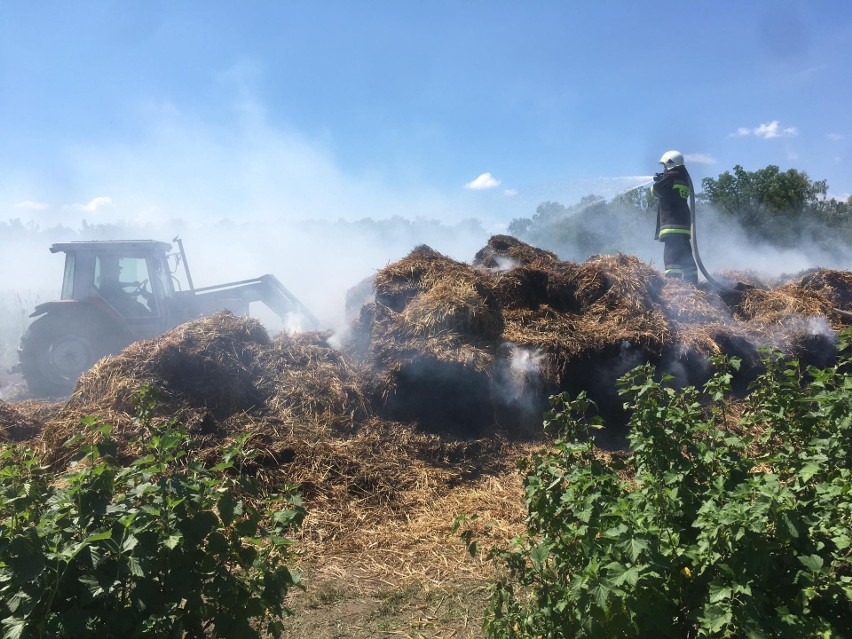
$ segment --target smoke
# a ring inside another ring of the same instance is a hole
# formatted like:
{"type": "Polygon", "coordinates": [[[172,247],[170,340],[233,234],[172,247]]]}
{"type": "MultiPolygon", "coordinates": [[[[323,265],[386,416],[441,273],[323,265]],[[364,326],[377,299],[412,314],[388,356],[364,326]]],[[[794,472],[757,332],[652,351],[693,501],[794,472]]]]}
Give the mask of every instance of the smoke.
{"type": "Polygon", "coordinates": [[[529,406],[532,399],[542,387],[541,369],[544,353],[535,349],[529,349],[505,342],[502,347],[506,353],[506,357],[504,367],[500,376],[502,383],[498,384],[500,391],[500,395],[504,401],[529,406]]]}
{"type": "MultiPolygon", "coordinates": [[[[796,228],[779,228],[777,233],[766,234],[792,238],[788,246],[779,246],[756,240],[732,216],[721,213],[707,203],[698,203],[696,215],[696,236],[700,256],[710,275],[722,271],[745,271],[765,282],[818,267],[848,270],[852,264],[852,246],[839,241],[835,231],[815,221],[802,220],[796,228]]],[[[654,210],[620,205],[617,198],[609,202],[596,195],[588,195],[574,204],[566,205],[550,201],[539,205],[536,213],[530,220],[515,220],[509,228],[521,239],[555,252],[563,260],[583,261],[592,255],[622,253],[634,255],[662,270],[663,245],[654,239],[656,214],[654,210]],[[525,222],[533,222],[526,229],[525,222]]]]}
{"type": "Polygon", "coordinates": [[[31,290],[52,290],[58,298],[64,266],[63,254],[50,254],[48,246],[57,241],[104,239],[155,239],[170,242],[177,234],[182,238],[195,287],[201,287],[254,278],[268,273],[273,275],[318,318],[323,327],[334,328],[345,321],[345,297],[348,290],[386,266],[406,255],[418,244],[426,244],[455,259],[468,260],[487,241],[489,234],[478,222],[468,220],[455,224],[444,224],[431,220],[413,220],[397,217],[383,220],[293,222],[285,220],[256,223],[221,222],[207,226],[180,221],[144,224],[130,223],[85,227],[76,231],[65,227],[42,229],[20,225],[5,228],[0,243],[0,268],[4,274],[0,289],[31,290]]]}
{"type": "Polygon", "coordinates": [[[500,272],[510,270],[519,265],[518,261],[507,256],[495,256],[496,267],[493,270],[500,272]]]}
{"type": "Polygon", "coordinates": [[[494,232],[505,230],[486,210],[487,203],[458,188],[458,194],[440,192],[419,169],[400,157],[391,174],[365,164],[352,166],[340,153],[329,133],[306,134],[280,122],[273,122],[260,102],[255,100],[244,72],[237,69],[219,79],[227,99],[217,106],[216,116],[164,101],[140,105],[136,113],[136,133],[115,141],[88,139],[68,143],[47,168],[16,166],[0,184],[0,290],[49,290],[58,298],[63,269],[62,255],[51,255],[47,248],[57,241],[183,238],[196,287],[273,274],[330,329],[344,322],[344,297],[347,290],[422,243],[459,260],[469,260],[494,232]]]}

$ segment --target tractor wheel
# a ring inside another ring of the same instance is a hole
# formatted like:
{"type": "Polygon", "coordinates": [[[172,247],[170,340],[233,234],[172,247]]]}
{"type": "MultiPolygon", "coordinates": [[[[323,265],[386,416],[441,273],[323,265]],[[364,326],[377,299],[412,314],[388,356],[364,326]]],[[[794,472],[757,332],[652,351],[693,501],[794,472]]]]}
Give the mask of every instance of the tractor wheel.
{"type": "Polygon", "coordinates": [[[79,376],[110,351],[110,347],[103,344],[104,334],[91,319],[46,315],[33,322],[22,338],[19,356],[22,372],[31,393],[38,396],[51,396],[66,395],[72,392],[79,376]]]}

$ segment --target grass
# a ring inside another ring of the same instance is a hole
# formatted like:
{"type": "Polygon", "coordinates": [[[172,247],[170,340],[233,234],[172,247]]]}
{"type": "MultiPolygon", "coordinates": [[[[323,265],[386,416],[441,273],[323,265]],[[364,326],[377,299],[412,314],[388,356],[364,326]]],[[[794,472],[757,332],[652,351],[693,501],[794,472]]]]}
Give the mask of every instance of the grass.
{"type": "Polygon", "coordinates": [[[305,575],[308,592],[295,594],[290,604],[295,614],[285,621],[284,639],[309,638],[315,639],[361,639],[381,637],[398,637],[414,639],[480,639],[484,636],[481,627],[490,582],[488,578],[451,580],[438,586],[411,581],[402,581],[375,592],[364,592],[354,576],[352,582],[311,583],[311,574],[305,575]]]}

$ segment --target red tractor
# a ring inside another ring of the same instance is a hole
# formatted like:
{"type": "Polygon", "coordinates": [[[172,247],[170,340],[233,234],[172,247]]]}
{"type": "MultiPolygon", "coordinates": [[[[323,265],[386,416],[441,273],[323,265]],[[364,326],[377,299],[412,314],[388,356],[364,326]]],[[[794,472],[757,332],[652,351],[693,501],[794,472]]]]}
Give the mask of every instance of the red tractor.
{"type": "Polygon", "coordinates": [[[64,252],[66,256],[61,299],[37,305],[30,317],[36,317],[21,340],[18,368],[24,377],[32,394],[42,396],[64,395],[72,391],[78,377],[102,357],[118,352],[133,341],[154,337],[183,322],[222,310],[229,310],[237,314],[248,314],[251,302],[263,302],[284,320],[304,328],[316,328],[319,322],[272,274],[253,279],[199,288],[194,288],[181,239],[175,238],[179,251],[171,254],[172,244],[150,240],[118,241],[88,241],[57,243],[50,247],[51,253],[64,252]],[[173,274],[182,262],[188,288],[182,291],[179,281],[173,274]]]}

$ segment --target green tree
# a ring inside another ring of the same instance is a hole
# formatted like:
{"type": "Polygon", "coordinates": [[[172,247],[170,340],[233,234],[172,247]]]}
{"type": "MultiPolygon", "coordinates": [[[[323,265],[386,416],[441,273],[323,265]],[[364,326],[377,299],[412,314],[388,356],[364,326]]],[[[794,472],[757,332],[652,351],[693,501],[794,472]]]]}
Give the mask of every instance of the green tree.
{"type": "Polygon", "coordinates": [[[756,171],[746,171],[741,165],[735,165],[733,173],[726,171],[717,178],[703,178],[702,183],[703,191],[698,197],[736,220],[753,238],[782,246],[790,246],[800,241],[804,233],[815,238],[825,237],[825,233],[814,229],[815,223],[828,226],[846,238],[850,237],[849,203],[827,198],[828,186],[826,180],[812,181],[806,173],[793,169],[782,172],[775,164],[756,171]]]}
{"type": "Polygon", "coordinates": [[[638,190],[608,202],[599,196],[591,195],[584,196],[579,202],[569,207],[555,202],[547,202],[540,204],[531,218],[519,218],[512,221],[508,228],[509,233],[536,246],[554,251],[564,259],[584,259],[594,254],[630,251],[635,245],[635,237],[643,233],[649,237],[653,234],[653,222],[650,218],[650,207],[647,201],[647,193],[638,190]]]}

